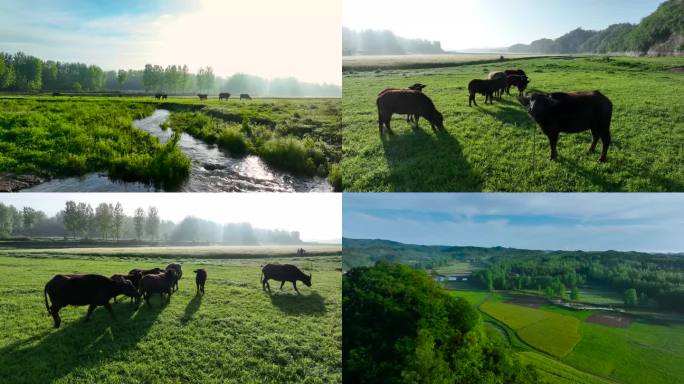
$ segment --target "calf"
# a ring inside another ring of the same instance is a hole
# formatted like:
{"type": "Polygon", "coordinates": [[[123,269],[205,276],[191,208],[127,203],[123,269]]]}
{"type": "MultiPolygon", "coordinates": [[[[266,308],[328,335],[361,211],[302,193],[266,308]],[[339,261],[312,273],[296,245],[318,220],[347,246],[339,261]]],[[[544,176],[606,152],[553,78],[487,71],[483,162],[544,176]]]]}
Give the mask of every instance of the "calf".
{"type": "Polygon", "coordinates": [[[247,100],[251,100],[251,98],[249,94],[240,94],[240,100],[247,99],[247,100]]]}
{"type": "Polygon", "coordinates": [[[471,106],[471,103],[477,105],[475,99],[475,95],[479,93],[485,96],[485,105],[488,101],[491,105],[493,102],[493,97],[496,92],[501,89],[504,89],[506,85],[506,79],[502,77],[497,78],[489,80],[485,80],[475,79],[470,81],[468,85],[469,97],[469,106],[471,106]]]}
{"type": "Polygon", "coordinates": [[[207,277],[207,273],[205,269],[198,269],[193,271],[196,275],[196,281],[197,292],[198,294],[201,290],[202,296],[205,292],[205,284],[207,277]]]}
{"type": "Polygon", "coordinates": [[[593,153],[600,137],[602,144],[602,149],[599,161],[605,163],[609,146],[611,141],[610,126],[612,115],[612,104],[609,99],[598,91],[593,92],[553,93],[546,94],[534,93],[529,96],[519,96],[520,103],[527,108],[528,112],[539,125],[548,138],[551,150],[550,160],[557,160],[557,151],[556,147],[560,132],[569,133],[576,133],[591,129],[592,137],[592,142],[588,152],[593,153]]]}
{"type": "Polygon", "coordinates": [[[526,77],[527,76],[521,75],[510,75],[506,77],[506,94],[510,96],[510,88],[515,85],[519,91],[519,94],[522,94],[531,80],[526,77]]]}
{"type": "Polygon", "coordinates": [[[182,272],[181,265],[179,264],[171,263],[173,264],[169,264],[166,268],[166,271],[173,269],[176,275],[176,280],[173,285],[173,290],[176,291],[178,290],[178,282],[182,277],[182,272]]]}
{"type": "Polygon", "coordinates": [[[44,292],[45,302],[48,313],[53,317],[55,328],[59,328],[61,321],[59,314],[60,309],[69,305],[78,306],[89,305],[86,320],[87,322],[97,306],[104,306],[114,319],[114,315],[109,300],[117,295],[122,294],[139,299],[140,295],[131,282],[123,279],[111,279],[104,276],[92,274],[85,275],[56,275],[45,285],[44,292]]]}
{"type": "Polygon", "coordinates": [[[219,100],[228,100],[231,95],[232,94],[225,92],[221,92],[223,93],[219,93],[219,100]]]}
{"type": "Polygon", "coordinates": [[[376,100],[378,112],[379,131],[382,136],[384,125],[390,134],[392,133],[390,124],[393,113],[411,115],[415,115],[415,126],[418,127],[419,118],[423,117],[430,122],[433,131],[441,130],[445,130],[443,123],[443,116],[435,107],[431,99],[420,91],[410,90],[390,89],[379,94],[376,100]]]}
{"type": "Polygon", "coordinates": [[[149,299],[152,294],[158,293],[163,303],[163,294],[167,293],[167,305],[170,301],[170,297],[172,293],[172,286],[177,280],[176,272],[172,269],[170,269],[165,272],[160,274],[149,274],[142,277],[141,284],[140,293],[144,296],[146,303],[151,306],[149,299]]]}
{"type": "Polygon", "coordinates": [[[271,292],[268,280],[271,279],[281,282],[281,291],[285,282],[291,282],[296,292],[300,294],[296,285],[296,281],[302,281],[306,286],[311,287],[311,274],[307,275],[295,266],[287,264],[268,264],[262,268],[262,288],[265,292],[267,288],[270,295],[271,292]]]}
{"type": "Polygon", "coordinates": [[[208,96],[207,94],[197,94],[197,96],[198,96],[200,100],[207,100],[208,96]]]}
{"type": "MultiPolygon", "coordinates": [[[[139,270],[133,270],[126,275],[119,274],[115,274],[110,277],[112,279],[121,279],[126,280],[131,282],[136,289],[139,289],[140,283],[141,278],[142,280],[142,272],[139,270]]],[[[114,297],[114,302],[117,302],[117,296],[114,297]]],[[[130,298],[133,300],[133,297],[130,298]]]]}

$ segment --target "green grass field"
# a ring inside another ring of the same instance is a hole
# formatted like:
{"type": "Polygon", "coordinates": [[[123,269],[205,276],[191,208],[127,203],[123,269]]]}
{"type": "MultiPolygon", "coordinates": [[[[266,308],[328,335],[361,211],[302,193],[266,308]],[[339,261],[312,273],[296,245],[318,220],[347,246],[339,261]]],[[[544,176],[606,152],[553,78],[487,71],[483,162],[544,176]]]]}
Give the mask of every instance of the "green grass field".
{"type": "Polygon", "coordinates": [[[0,382],[7,383],[122,383],[178,383],[280,383],[287,382],[320,383],[341,382],[341,277],[339,256],[312,256],[274,260],[292,262],[313,275],[311,288],[300,285],[301,296],[297,296],[290,285],[281,292],[275,283],[270,284],[275,293],[271,297],[260,289],[260,267],[266,259],[185,259],[182,254],[176,258],[162,259],[128,256],[72,257],[67,259],[55,256],[41,258],[0,256],[0,271],[4,277],[0,283],[0,382]],[[57,273],[98,273],[106,275],[125,272],[134,267],[163,266],[172,261],[180,261],[185,272],[179,288],[168,306],[161,306],[158,297],[152,300],[153,308],[143,304],[137,309],[125,299],[113,306],[118,319],[113,321],[103,308],[97,308],[90,322],[84,322],[86,307],[66,307],[60,313],[63,320],[61,329],[53,329],[43,301],[43,285],[57,273]],[[200,265],[208,271],[205,296],[196,296],[192,270],[200,265]]]}
{"type": "Polygon", "coordinates": [[[684,58],[611,58],[609,62],[600,57],[513,59],[505,63],[474,64],[440,68],[394,69],[347,73],[343,76],[343,129],[342,180],[345,191],[684,191],[684,147],[684,116],[679,110],[684,103],[684,74],[670,69],[684,64],[684,58]],[[614,104],[611,132],[613,139],[606,164],[597,163],[598,154],[586,154],[592,138],[589,132],[561,136],[558,146],[559,158],[557,162],[549,161],[548,140],[515,98],[516,91],[491,105],[484,105],[483,97],[477,96],[479,107],[468,107],[467,83],[473,78],[486,78],[489,72],[508,68],[523,68],[531,79],[530,89],[541,91],[601,90],[614,104]],[[381,90],[392,87],[403,88],[417,82],[426,84],[425,92],[445,116],[446,133],[434,134],[425,120],[417,130],[407,124],[404,116],[395,116],[392,122],[395,135],[379,136],[375,100],[381,90]]]}
{"type": "Polygon", "coordinates": [[[215,99],[201,101],[189,98],[173,98],[160,102],[148,97],[122,97],[66,96],[60,97],[32,96],[10,97],[0,97],[0,175],[7,173],[18,175],[30,174],[48,178],[82,175],[89,172],[107,172],[115,179],[144,182],[160,186],[167,190],[174,190],[189,174],[190,162],[173,143],[160,145],[158,139],[133,127],[132,120],[150,115],[156,107],[169,109],[179,116],[200,116],[203,123],[201,130],[189,130],[181,124],[174,128],[185,131],[208,143],[216,143],[225,149],[233,149],[236,142],[250,143],[243,151],[228,151],[237,156],[244,155],[248,150],[260,156],[274,168],[290,172],[329,176],[334,186],[339,184],[338,164],[341,157],[340,99],[257,99],[247,102],[237,100],[219,101],[215,99]]]}
{"type": "Polygon", "coordinates": [[[521,352],[517,355],[523,363],[535,366],[541,377],[545,381],[551,384],[603,384],[613,382],[592,375],[574,368],[559,361],[534,352],[521,352]]]}

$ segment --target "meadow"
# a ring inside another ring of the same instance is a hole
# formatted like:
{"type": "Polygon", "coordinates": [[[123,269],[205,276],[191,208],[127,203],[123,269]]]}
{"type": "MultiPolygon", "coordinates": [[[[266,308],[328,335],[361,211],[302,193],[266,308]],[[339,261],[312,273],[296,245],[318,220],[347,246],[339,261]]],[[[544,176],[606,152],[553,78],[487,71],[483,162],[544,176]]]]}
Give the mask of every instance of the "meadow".
{"type": "Polygon", "coordinates": [[[684,368],[678,362],[684,358],[684,318],[671,314],[632,315],[634,322],[626,328],[614,327],[588,322],[587,318],[602,311],[580,310],[576,311],[550,305],[534,308],[505,303],[509,295],[505,292],[490,293],[485,291],[451,291],[452,295],[465,298],[479,309],[486,319],[490,316],[496,320],[495,324],[504,327],[511,346],[516,350],[522,362],[534,365],[543,379],[550,383],[578,383],[589,384],[610,382],[625,383],[679,383],[684,375],[684,368]]]}
{"type": "Polygon", "coordinates": [[[149,97],[43,96],[6,96],[0,99],[0,175],[34,176],[44,180],[58,177],[79,176],[92,172],[105,172],[115,180],[142,182],[166,190],[174,191],[189,176],[190,160],[178,149],[174,139],[163,145],[159,140],[132,125],[133,120],[149,116],[157,108],[172,110],[173,128],[179,132],[186,132],[209,144],[217,144],[232,155],[238,157],[251,153],[261,156],[272,168],[296,174],[327,176],[333,186],[339,186],[341,177],[338,166],[341,156],[340,99],[255,99],[247,102],[238,100],[220,101],[216,99],[171,98],[161,102],[149,97]]]}
{"type": "Polygon", "coordinates": [[[678,68],[684,67],[684,58],[569,57],[521,58],[497,62],[450,65],[424,63],[416,68],[389,65],[370,71],[346,71],[343,76],[342,128],[343,142],[341,167],[343,189],[349,191],[684,191],[684,117],[680,111],[684,96],[679,90],[684,86],[684,75],[678,68]],[[561,135],[558,146],[559,158],[555,163],[549,160],[548,140],[517,100],[517,90],[490,105],[485,105],[483,96],[477,96],[478,107],[469,107],[467,85],[471,79],[486,78],[489,72],[508,68],[523,68],[531,79],[529,91],[564,91],[599,90],[611,100],[614,106],[611,130],[613,140],[606,163],[597,163],[598,155],[586,153],[592,138],[589,132],[561,135]],[[446,132],[434,134],[425,120],[417,129],[406,123],[404,116],[395,116],[392,123],[395,135],[379,135],[375,99],[380,91],[387,88],[403,88],[418,82],[428,85],[424,90],[444,116],[446,132]]]}
{"type": "Polygon", "coordinates": [[[167,259],[123,254],[91,256],[0,256],[0,271],[5,277],[0,284],[0,317],[4,321],[0,336],[0,382],[27,383],[66,382],[133,383],[153,382],[166,383],[182,382],[193,383],[278,383],[287,382],[320,383],[341,382],[341,279],[339,255],[292,257],[207,259],[186,257],[188,253],[176,254],[167,250],[167,259]],[[54,330],[43,300],[43,285],[56,273],[97,273],[107,275],[124,272],[134,267],[163,266],[171,262],[181,262],[184,273],[180,286],[168,305],[161,305],[157,297],[152,299],[152,308],[143,303],[137,308],[125,298],[112,306],[118,319],[112,320],[104,308],[96,309],[90,322],[83,322],[86,307],[66,307],[60,313],[63,320],[61,328],[54,330]],[[311,287],[300,286],[301,296],[296,295],[290,284],[280,291],[275,283],[272,296],[262,291],[260,281],[260,266],[270,261],[291,262],[313,276],[311,287]],[[193,270],[198,267],[208,270],[205,296],[196,295],[193,270]]]}

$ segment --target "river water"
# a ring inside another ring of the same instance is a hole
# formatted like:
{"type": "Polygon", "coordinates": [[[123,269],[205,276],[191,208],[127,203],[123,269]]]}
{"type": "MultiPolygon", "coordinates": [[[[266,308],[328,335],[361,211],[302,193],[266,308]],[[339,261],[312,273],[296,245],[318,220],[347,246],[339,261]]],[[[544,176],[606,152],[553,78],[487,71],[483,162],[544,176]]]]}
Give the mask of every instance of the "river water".
{"type": "MultiPolygon", "coordinates": [[[[241,158],[233,158],[214,145],[207,144],[183,132],[177,146],[191,161],[191,173],[188,181],[181,187],[181,191],[196,192],[270,191],[275,192],[331,192],[331,187],[325,178],[317,177],[304,177],[294,176],[274,170],[258,157],[251,155],[241,158]]],[[[112,180],[103,173],[91,173],[80,177],[75,177],[56,179],[22,190],[26,192],[153,192],[158,190],[151,186],[136,182],[124,182],[112,180]]],[[[159,108],[149,117],[134,121],[134,126],[145,131],[158,138],[164,144],[170,139],[173,133],[171,129],[164,131],[159,127],[168,117],[170,112],[159,108]]]]}

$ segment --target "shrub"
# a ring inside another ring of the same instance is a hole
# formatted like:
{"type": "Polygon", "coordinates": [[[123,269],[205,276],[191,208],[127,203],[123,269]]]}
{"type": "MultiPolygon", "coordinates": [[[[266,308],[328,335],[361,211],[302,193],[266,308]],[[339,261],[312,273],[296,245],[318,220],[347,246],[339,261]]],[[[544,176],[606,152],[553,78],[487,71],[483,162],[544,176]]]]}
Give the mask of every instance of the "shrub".
{"type": "Polygon", "coordinates": [[[224,128],[223,132],[218,138],[217,142],[220,147],[228,151],[231,155],[236,156],[245,156],[248,152],[248,145],[246,140],[242,133],[238,130],[233,128],[224,128]]]}

